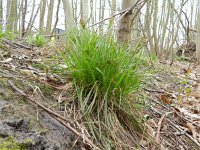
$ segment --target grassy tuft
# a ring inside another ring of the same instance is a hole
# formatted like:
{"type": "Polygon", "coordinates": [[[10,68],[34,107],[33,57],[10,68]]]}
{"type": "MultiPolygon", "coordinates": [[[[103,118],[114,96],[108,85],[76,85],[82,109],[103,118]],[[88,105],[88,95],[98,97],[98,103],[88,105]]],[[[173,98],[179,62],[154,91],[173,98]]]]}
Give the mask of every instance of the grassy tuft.
{"type": "Polygon", "coordinates": [[[0,41],[2,38],[14,41],[16,38],[17,40],[18,34],[19,33],[15,33],[10,31],[5,31],[5,32],[1,30],[0,31],[0,41]]]}
{"type": "Polygon", "coordinates": [[[34,35],[29,35],[27,38],[27,42],[30,44],[34,45],[38,47],[43,47],[47,42],[44,36],[40,34],[36,34],[34,35]]]}
{"type": "Polygon", "coordinates": [[[75,31],[68,35],[67,42],[67,47],[65,53],[63,56],[69,72],[70,71],[76,87],[79,107],[88,130],[94,139],[102,148],[120,148],[117,146],[122,146],[126,148],[134,147],[138,136],[142,133],[143,128],[140,122],[140,117],[138,104],[132,95],[135,92],[141,87],[143,79],[144,72],[140,71],[141,63],[140,54],[136,54],[123,47],[120,47],[117,42],[114,41],[112,37],[100,35],[94,32],[90,32],[86,30],[81,31],[75,31]]]}

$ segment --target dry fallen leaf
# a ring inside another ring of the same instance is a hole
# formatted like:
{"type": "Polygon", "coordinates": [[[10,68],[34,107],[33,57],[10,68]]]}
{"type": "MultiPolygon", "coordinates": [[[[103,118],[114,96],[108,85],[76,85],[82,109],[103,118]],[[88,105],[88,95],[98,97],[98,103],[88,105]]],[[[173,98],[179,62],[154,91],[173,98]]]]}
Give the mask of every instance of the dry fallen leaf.
{"type": "Polygon", "coordinates": [[[172,100],[170,99],[169,98],[167,95],[164,94],[160,96],[160,100],[161,99],[163,103],[168,105],[172,104],[172,100]]]}
{"type": "Polygon", "coordinates": [[[185,124],[185,128],[186,126],[188,130],[191,134],[192,133],[193,138],[196,140],[197,140],[197,133],[194,126],[190,123],[189,122],[185,124]]]}
{"type": "Polygon", "coordinates": [[[155,137],[156,131],[155,130],[157,127],[157,125],[153,119],[150,119],[146,121],[146,125],[148,129],[149,133],[152,137],[155,137]]]}
{"type": "Polygon", "coordinates": [[[191,96],[192,96],[196,98],[197,99],[199,99],[200,97],[200,93],[196,92],[192,92],[188,95],[191,96]]]}

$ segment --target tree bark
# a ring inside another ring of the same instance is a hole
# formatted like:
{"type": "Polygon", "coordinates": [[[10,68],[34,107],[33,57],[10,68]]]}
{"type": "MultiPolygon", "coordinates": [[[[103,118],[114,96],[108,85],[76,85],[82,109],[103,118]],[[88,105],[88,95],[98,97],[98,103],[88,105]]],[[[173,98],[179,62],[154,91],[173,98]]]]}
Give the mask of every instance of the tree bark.
{"type": "MultiPolygon", "coordinates": [[[[105,19],[104,18],[104,16],[105,12],[104,14],[105,10],[105,0],[104,0],[101,5],[102,5],[99,13],[101,14],[100,19],[101,20],[105,19]]],[[[102,23],[100,23],[99,27],[99,31],[100,33],[103,32],[104,24],[102,23]]]]}
{"type": "Polygon", "coordinates": [[[86,24],[87,19],[88,21],[89,15],[89,0],[81,0],[81,17],[86,24]]]}
{"type": "Polygon", "coordinates": [[[29,32],[30,28],[32,22],[35,9],[35,0],[33,0],[31,14],[31,16],[29,20],[28,25],[26,29],[26,34],[29,32]]]}
{"type": "Polygon", "coordinates": [[[164,40],[166,39],[166,35],[167,27],[169,21],[170,11],[172,11],[170,6],[170,2],[169,1],[163,1],[162,15],[162,19],[160,23],[160,26],[162,26],[162,29],[158,30],[162,32],[160,33],[159,34],[161,35],[159,39],[160,41],[160,43],[159,48],[161,52],[162,50],[162,54],[164,50],[165,52],[164,45],[164,40]],[[167,4],[165,3],[167,2],[167,4]]]}
{"type": "MultiPolygon", "coordinates": [[[[117,37],[119,42],[121,43],[128,44],[130,40],[131,36],[131,24],[132,10],[129,11],[122,14],[123,15],[119,23],[118,37],[117,37]]],[[[122,11],[132,6],[132,0],[122,0],[121,11],[122,11]]]]}
{"type": "Polygon", "coordinates": [[[69,0],[62,0],[63,4],[63,6],[65,17],[65,31],[67,32],[74,28],[75,27],[74,18],[73,20],[72,8],[70,3],[69,0]]]}
{"type": "Polygon", "coordinates": [[[56,27],[59,20],[59,8],[61,0],[58,0],[57,8],[56,13],[56,20],[54,26],[54,27],[51,34],[53,35],[55,32],[56,27]]]}
{"type": "Polygon", "coordinates": [[[47,0],[40,0],[42,1],[40,9],[40,19],[39,24],[40,32],[43,32],[44,30],[44,19],[46,6],[47,0]]]}
{"type": "Polygon", "coordinates": [[[12,10],[13,14],[12,12],[13,22],[13,31],[16,32],[17,32],[17,28],[18,18],[17,13],[18,15],[17,10],[17,6],[18,0],[13,0],[12,5],[12,10]]]}
{"type": "Polygon", "coordinates": [[[12,4],[12,0],[7,0],[6,14],[6,30],[8,31],[12,31],[12,21],[11,12],[12,4]]]}
{"type": "Polygon", "coordinates": [[[21,29],[22,32],[22,38],[25,34],[25,23],[27,8],[27,0],[23,0],[21,4],[22,6],[22,24],[21,22],[22,30],[21,29]],[[24,2],[24,3],[23,4],[23,2],[24,2]]]}
{"type": "Polygon", "coordinates": [[[150,53],[155,56],[156,56],[156,52],[155,52],[152,38],[151,31],[151,17],[152,17],[150,8],[152,7],[151,5],[151,1],[147,1],[146,11],[145,20],[145,26],[146,34],[150,50],[150,53]]]}
{"type": "MultiPolygon", "coordinates": [[[[111,9],[110,17],[111,15],[112,17],[115,13],[116,5],[116,0],[112,0],[111,9]]],[[[112,26],[114,23],[114,17],[110,19],[109,22],[109,26],[112,26]]]]}
{"type": "MultiPolygon", "coordinates": [[[[126,13],[122,14],[123,16],[120,21],[119,24],[118,36],[117,38],[120,43],[128,44],[130,40],[131,36],[131,22],[132,10],[128,11],[130,12],[124,12],[126,13]]],[[[122,11],[132,6],[132,0],[122,0],[121,11],[122,11]]]]}
{"type": "Polygon", "coordinates": [[[32,30],[33,25],[38,14],[40,9],[40,6],[42,2],[41,0],[40,3],[33,18],[31,22],[29,30],[32,30]]]}
{"type": "Polygon", "coordinates": [[[7,5],[6,20],[7,20],[6,29],[8,31],[17,31],[17,19],[18,21],[17,14],[17,0],[7,0],[7,5]]]}
{"type": "Polygon", "coordinates": [[[153,2],[153,7],[154,11],[153,16],[153,32],[154,46],[154,50],[157,56],[159,56],[159,50],[158,43],[157,28],[157,24],[158,10],[158,1],[156,0],[151,2],[153,2]]]}
{"type": "Polygon", "coordinates": [[[200,64],[200,41],[199,43],[200,39],[200,1],[198,1],[197,10],[198,8],[196,23],[197,30],[196,45],[196,49],[197,63],[200,64]]]}
{"type": "Polygon", "coordinates": [[[51,33],[52,25],[52,18],[53,14],[54,0],[50,0],[50,3],[48,7],[48,13],[46,27],[46,33],[47,35],[51,33]]]}
{"type": "Polygon", "coordinates": [[[3,0],[0,0],[0,31],[2,31],[3,23],[3,0]]]}

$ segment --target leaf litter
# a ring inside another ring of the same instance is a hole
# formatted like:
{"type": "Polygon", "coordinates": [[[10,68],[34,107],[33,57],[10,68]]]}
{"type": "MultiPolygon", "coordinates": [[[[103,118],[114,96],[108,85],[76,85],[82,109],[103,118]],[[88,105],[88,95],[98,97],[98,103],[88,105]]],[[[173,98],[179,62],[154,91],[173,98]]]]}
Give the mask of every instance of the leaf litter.
{"type": "Polygon", "coordinates": [[[200,73],[199,71],[200,67],[195,64],[189,64],[188,62],[184,62],[176,61],[171,67],[165,64],[159,63],[154,66],[157,72],[148,83],[148,88],[145,89],[145,92],[148,96],[147,100],[148,106],[148,113],[151,119],[157,126],[148,123],[151,128],[152,137],[154,141],[158,141],[158,136],[154,133],[158,133],[158,128],[160,131],[160,141],[157,146],[158,149],[200,149],[200,112],[199,114],[200,106],[200,102],[199,98],[200,93],[199,89],[200,85],[200,73]],[[165,122],[160,123],[160,120],[164,114],[165,115],[165,122]],[[159,128],[161,123],[163,127],[159,128]]]}

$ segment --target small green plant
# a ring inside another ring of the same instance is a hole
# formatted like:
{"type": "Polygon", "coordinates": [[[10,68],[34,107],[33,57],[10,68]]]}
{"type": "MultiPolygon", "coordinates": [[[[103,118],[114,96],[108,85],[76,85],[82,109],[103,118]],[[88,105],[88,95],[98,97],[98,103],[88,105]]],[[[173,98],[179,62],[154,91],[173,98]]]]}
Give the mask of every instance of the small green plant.
{"type": "Polygon", "coordinates": [[[33,34],[35,35],[30,35],[27,37],[27,41],[28,43],[39,47],[43,47],[47,42],[44,36],[40,34],[33,34]]]}
{"type": "Polygon", "coordinates": [[[5,33],[1,31],[0,32],[0,39],[4,38],[5,37],[5,33]]]}
{"type": "Polygon", "coordinates": [[[65,53],[62,54],[68,69],[71,73],[73,79],[77,90],[77,95],[79,107],[85,121],[88,129],[93,138],[98,141],[102,148],[108,148],[120,146],[127,148],[127,145],[132,146],[136,143],[137,136],[141,134],[143,128],[140,122],[139,108],[132,94],[137,91],[141,87],[144,75],[144,72],[140,71],[141,63],[140,54],[131,52],[123,47],[119,46],[111,37],[100,35],[94,32],[90,32],[86,30],[81,31],[76,31],[71,33],[67,38],[68,44],[65,53]]]}
{"type": "Polygon", "coordinates": [[[18,34],[11,31],[6,31],[5,34],[6,39],[13,41],[13,40],[17,39],[18,35],[18,34]]]}
{"type": "Polygon", "coordinates": [[[21,148],[21,144],[15,141],[15,139],[11,136],[6,139],[0,139],[0,149],[3,150],[23,150],[23,148],[21,148]]]}
{"type": "Polygon", "coordinates": [[[12,41],[16,39],[18,35],[19,34],[17,34],[13,32],[7,31],[3,32],[5,31],[0,31],[0,39],[4,38],[9,40],[13,40],[12,41]]]}

